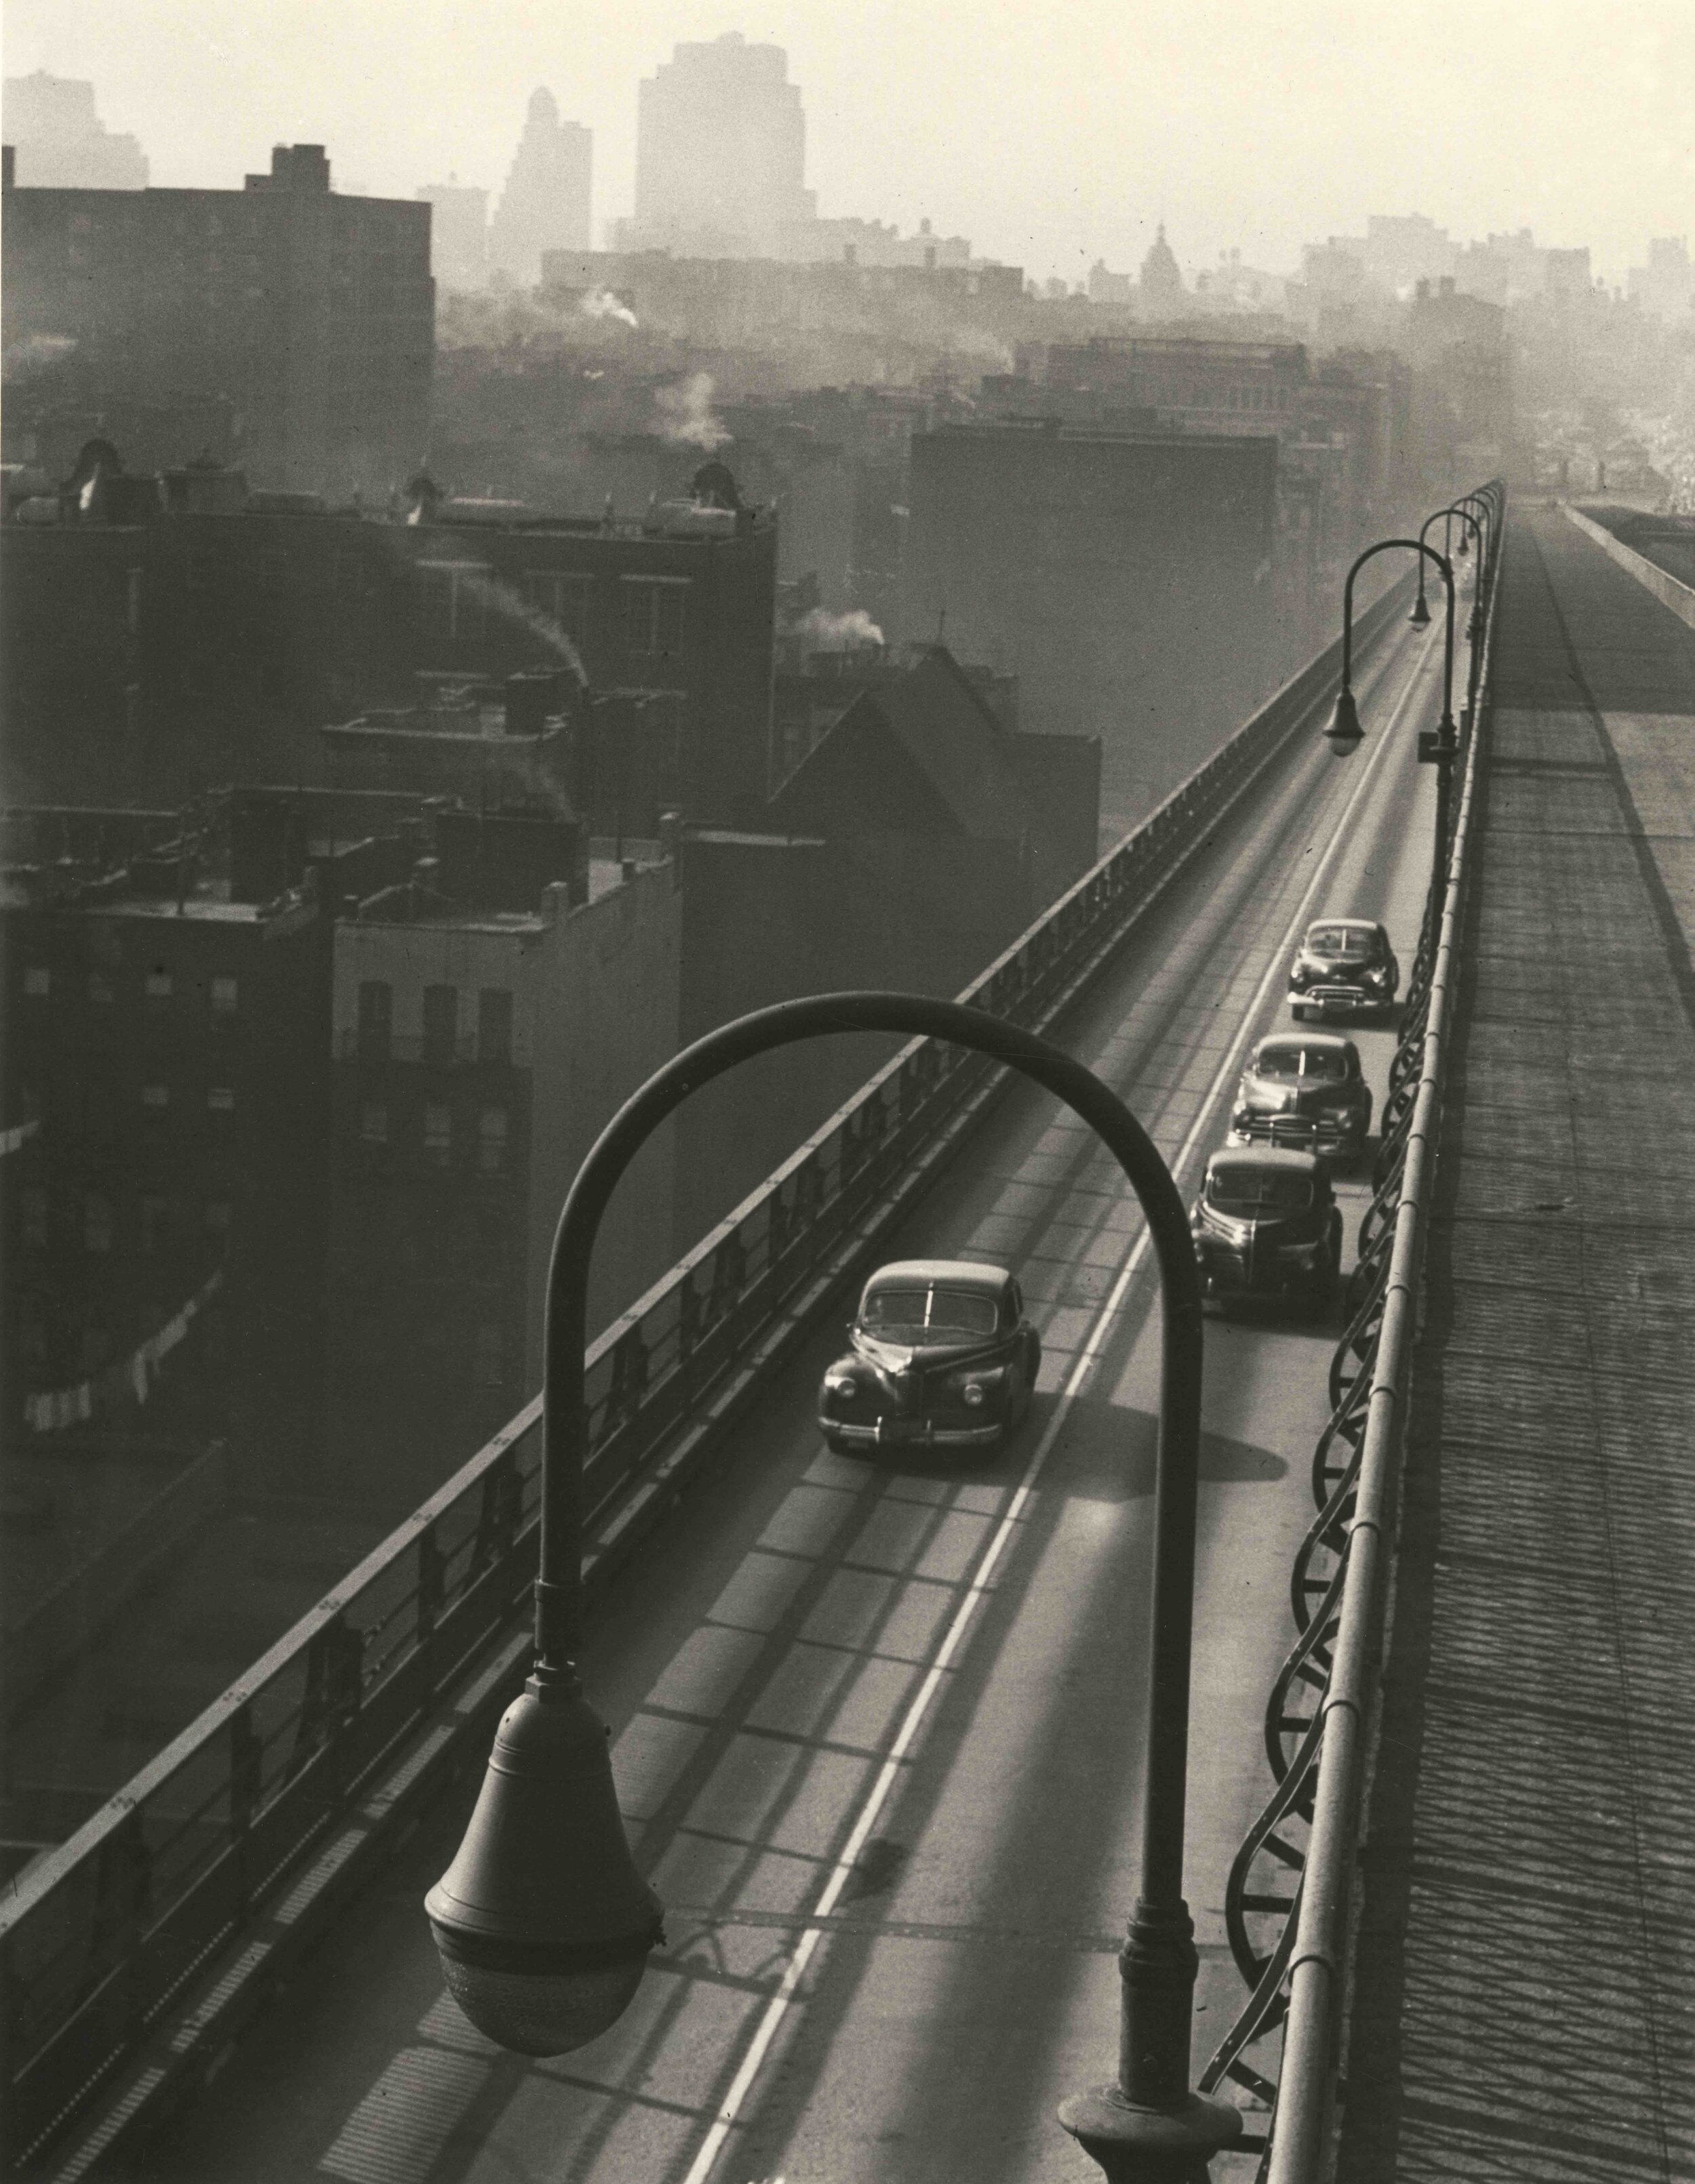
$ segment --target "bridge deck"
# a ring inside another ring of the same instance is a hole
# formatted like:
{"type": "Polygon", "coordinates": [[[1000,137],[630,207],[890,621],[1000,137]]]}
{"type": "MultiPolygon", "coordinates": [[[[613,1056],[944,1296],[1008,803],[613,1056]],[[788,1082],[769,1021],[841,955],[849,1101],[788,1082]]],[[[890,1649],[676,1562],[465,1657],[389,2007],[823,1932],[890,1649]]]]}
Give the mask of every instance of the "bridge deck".
{"type": "MultiPolygon", "coordinates": [[[[1120,1179],[1044,1099],[1018,1093],[999,1109],[889,1253],[989,1253],[1015,1264],[1042,1325],[1046,1354],[1036,1416],[1004,1457],[873,1467],[821,1451],[813,1406],[829,1332],[739,1432],[737,1450],[621,1579],[593,1635],[587,1681],[613,1728],[618,1782],[640,1857],[668,1904],[667,1942],[624,2022],[583,2054],[537,2065],[493,2053],[445,1998],[419,1907],[463,1823],[463,1800],[430,1819],[140,2172],[160,2184],[746,2184],[754,2178],[1075,2183],[1093,2170],[1053,2119],[1059,2098],[1109,2075],[1117,2055],[1117,1943],[1134,1890],[1158,1322],[1151,1275],[1120,1179]],[[721,2145],[713,2119],[730,2105],[736,2121],[721,2145]]],[[[1068,1025],[1068,1043],[1126,1093],[1190,1187],[1224,1134],[1246,1041],[1287,1019],[1282,978],[1295,932],[1325,908],[1385,916],[1410,957],[1429,859],[1430,775],[1414,763],[1413,727],[1432,718],[1437,634],[1399,629],[1361,689],[1378,736],[1354,766],[1339,768],[1309,736],[1246,800],[1068,1025]]],[[[1337,1332],[1270,1311],[1209,1323],[1189,1853],[1202,1964],[1194,2048],[1204,2059],[1241,2003],[1220,1912],[1229,1860],[1269,1787],[1260,1727],[1268,1681],[1290,1638],[1288,1567],[1312,1513],[1306,1471],[1326,1412],[1323,1375],[1337,1332]]],[[[1359,1034],[1380,1101],[1392,1034],[1359,1034]]],[[[1352,1240],[1364,1195],[1347,1182],[1352,1240]]]]}
{"type": "Polygon", "coordinates": [[[1360,1974],[1347,2053],[1341,2177],[1354,2183],[1695,2177],[1695,637],[1555,511],[1515,512],[1508,533],[1495,728],[1483,766],[1480,844],[1467,933],[1468,971],[1432,1247],[1430,1312],[1421,1349],[1380,1763],[1365,1850],[1360,1974]]]}

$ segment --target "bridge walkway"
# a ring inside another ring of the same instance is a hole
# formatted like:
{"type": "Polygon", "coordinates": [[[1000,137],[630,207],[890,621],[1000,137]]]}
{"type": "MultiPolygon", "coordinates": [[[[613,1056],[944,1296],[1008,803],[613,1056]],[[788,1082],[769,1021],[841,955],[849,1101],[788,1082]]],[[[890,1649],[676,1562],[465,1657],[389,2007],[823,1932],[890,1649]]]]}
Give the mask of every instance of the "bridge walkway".
{"type": "Polygon", "coordinates": [[[1346,2184],[1583,2184],[1695,2178],[1695,636],[1556,510],[1514,509],[1508,530],[1493,727],[1483,749],[1477,851],[1420,1345],[1379,1758],[1363,1854],[1364,1881],[1338,2173],[1346,2184]]]}
{"type": "MultiPolygon", "coordinates": [[[[594,1630],[584,1672],[615,1736],[615,1768],[640,1857],[668,1904],[667,1942],[625,2021],[583,2054],[536,2064],[494,2053],[445,1998],[419,1905],[464,1824],[464,1800],[433,1815],[223,2069],[195,2110],[132,2173],[169,2184],[511,2184],[511,2179],[732,2184],[752,2178],[1078,2180],[1096,2172],[1053,2120],[1062,2096],[1111,2075],[1117,2057],[1117,1944],[1134,1888],[1158,1323],[1151,1269],[1120,1179],[1047,1100],[1010,1094],[889,1251],[986,1254],[1015,1265],[1043,1329],[1045,1358],[1037,1410],[1012,1450],[984,1462],[870,1467],[820,1450],[812,1403],[830,1340],[778,1379],[732,1456],[620,1579],[594,1630]]],[[[1315,734],[1277,762],[1157,907],[1066,1029],[1068,1044],[1124,1092],[1190,1189],[1220,1139],[1248,1042],[1287,1020],[1282,973],[1299,927],[1325,909],[1384,916],[1410,959],[1428,874],[1431,775],[1414,763],[1414,727],[1434,719],[1437,636],[1402,628],[1374,660],[1361,697],[1377,734],[1353,766],[1336,766],[1315,734]]],[[[1195,2053],[1204,2059],[1241,2000],[1223,1930],[1223,1884],[1238,1841],[1270,1786],[1260,1735],[1268,1676],[1290,1642],[1289,1563],[1312,1514],[1306,1469],[1328,1411],[1324,1374],[1339,1329],[1271,1312],[1209,1324],[1188,1881],[1202,1957],[1195,2053]]],[[[1360,1034],[1380,1104],[1393,1034],[1360,1034]]],[[[1351,1240],[1365,1191],[1347,1184],[1351,1240]]]]}

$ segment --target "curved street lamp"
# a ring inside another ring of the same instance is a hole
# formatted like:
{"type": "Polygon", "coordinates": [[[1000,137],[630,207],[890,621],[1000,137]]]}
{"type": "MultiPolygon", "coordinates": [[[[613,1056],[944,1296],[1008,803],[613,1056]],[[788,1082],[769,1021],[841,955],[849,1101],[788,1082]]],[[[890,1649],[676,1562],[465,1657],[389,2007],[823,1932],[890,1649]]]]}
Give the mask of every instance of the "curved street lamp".
{"type": "MultiPolygon", "coordinates": [[[[1426,546],[1428,531],[1436,521],[1441,521],[1444,525],[1444,542],[1441,555],[1452,562],[1451,538],[1454,506],[1451,504],[1434,510],[1421,524],[1417,541],[1421,549],[1426,546]]],[[[1413,626],[1422,628],[1429,626],[1431,618],[1426,598],[1425,560],[1422,549],[1418,563],[1418,582],[1417,597],[1408,620],[1413,626]]]]}
{"type": "Polygon", "coordinates": [[[1163,1320],[1140,1884],[1122,1956],[1120,2067],[1116,2082],[1064,2103],[1060,2120],[1112,2177],[1166,2176],[1179,2157],[1188,2176],[1241,2132],[1240,2110],[1189,2090],[1190,2042],[1197,1957],[1182,1885],[1203,1341],[1202,1293],[1184,1202],[1162,1156],[1134,1114],[1086,1066],[1034,1034],[956,1002],[863,991],[791,1001],[754,1012],[698,1041],[651,1077],[606,1125],[573,1181],[556,1230],[549,1276],[544,1348],[541,1532],[533,1674],[501,1724],[482,1791],[458,1854],[426,1903],[449,1986],[473,2024],[501,2045],[534,2055],[567,2053],[609,2028],[635,1994],[648,1953],[661,1937],[658,1902],[636,1874],[616,1806],[606,1733],[583,1698],[573,1664],[580,1638],[587,1311],[591,1248],[614,1187],[651,1132],[692,1092],[741,1061],[796,1040],[851,1031],[934,1037],[991,1057],[1044,1086],[1091,1126],[1117,1159],[1143,1209],[1161,1277],[1163,1320]]]}
{"type": "Polygon", "coordinates": [[[1452,563],[1420,538],[1390,538],[1363,549],[1349,568],[1344,588],[1341,682],[1331,720],[1323,732],[1335,757],[1349,757],[1358,749],[1363,736],[1351,681],[1353,587],[1359,570],[1377,554],[1391,549],[1412,550],[1419,555],[1421,574],[1425,560],[1433,563],[1443,578],[1446,597],[1442,712],[1436,730],[1419,733],[1419,760],[1437,764],[1438,797],[1433,866],[1440,878],[1447,836],[1447,812],[1452,760],[1458,749],[1458,733],[1452,707],[1454,635],[1455,590],[1452,563]]]}

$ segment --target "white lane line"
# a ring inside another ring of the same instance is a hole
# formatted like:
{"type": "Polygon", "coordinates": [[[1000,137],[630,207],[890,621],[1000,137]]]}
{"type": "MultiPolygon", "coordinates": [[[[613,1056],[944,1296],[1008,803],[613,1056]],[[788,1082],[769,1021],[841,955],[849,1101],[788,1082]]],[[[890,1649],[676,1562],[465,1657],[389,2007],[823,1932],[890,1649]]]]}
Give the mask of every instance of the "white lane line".
{"type": "MultiPolygon", "coordinates": [[[[1095,1318],[1012,1497],[979,1563],[845,1845],[833,1866],[811,1916],[820,1920],[831,1915],[901,1770],[901,1766],[1015,1529],[1070,1412],[1096,1367],[1110,1328],[1148,1251],[1151,1238],[1145,1226],[1095,1318]]],[[[1214,1104],[1236,1065],[1274,978],[1297,934],[1364,795],[1392,744],[1393,731],[1419,681],[1432,640],[1425,639],[1420,656],[1312,875],[1283,939],[1275,949],[1230,1047],[1213,1078],[1174,1162],[1174,1173],[1190,1159],[1214,1104]]],[[[684,2183],[705,2184],[825,1931],[813,1925],[800,1936],[684,2183]]]]}

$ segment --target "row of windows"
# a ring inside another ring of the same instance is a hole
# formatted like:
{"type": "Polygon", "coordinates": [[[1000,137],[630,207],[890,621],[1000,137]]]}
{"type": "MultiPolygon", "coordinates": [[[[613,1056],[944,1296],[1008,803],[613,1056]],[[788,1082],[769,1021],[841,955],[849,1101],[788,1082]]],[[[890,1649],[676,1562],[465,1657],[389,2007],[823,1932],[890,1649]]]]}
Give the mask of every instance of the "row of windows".
{"type": "MultiPolygon", "coordinates": [[[[588,641],[594,578],[568,571],[532,569],[520,572],[516,600],[511,588],[488,563],[421,561],[415,564],[421,617],[430,633],[457,642],[482,638],[490,625],[509,622],[516,604],[556,625],[576,644],[588,641]]],[[[681,654],[685,640],[689,578],[624,577],[618,583],[623,649],[635,656],[667,658],[681,654]]]]}
{"type": "MultiPolygon", "coordinates": [[[[205,991],[212,1011],[225,1014],[235,1012],[238,1005],[238,982],[234,977],[215,976],[207,982],[205,991]]],[[[47,998],[53,992],[53,976],[48,966],[35,965],[25,967],[22,989],[28,998],[47,998]]],[[[108,972],[90,972],[86,977],[84,989],[89,1001],[104,1006],[115,1000],[116,982],[108,972]]],[[[171,999],[176,989],[173,974],[157,967],[143,975],[142,989],[147,1000],[161,1000],[171,999]]]]}
{"type": "MultiPolygon", "coordinates": [[[[90,1326],[81,1330],[75,1349],[68,1352],[60,1370],[75,1370],[89,1376],[100,1372],[111,1360],[121,1345],[109,1329],[90,1326]]],[[[215,1303],[202,1309],[196,1320],[196,1329],[201,1363],[220,1368],[228,1362],[227,1329],[224,1312],[215,1303]]],[[[39,1371],[47,1365],[49,1355],[48,1331],[44,1321],[30,1313],[18,1322],[18,1346],[22,1362],[39,1371]]],[[[148,1301],[142,1308],[135,1332],[144,1335],[151,1332],[170,1307],[163,1295],[148,1301]]],[[[134,1340],[134,1334],[121,1339],[124,1344],[134,1340]]]]}
{"type": "MultiPolygon", "coordinates": [[[[161,1250],[170,1236],[181,1228],[188,1216],[186,1204],[162,1195],[147,1194],[135,1201],[136,1240],[141,1251],[150,1254],[161,1250]]],[[[86,1252],[108,1254],[114,1249],[117,1217],[113,1200],[99,1194],[86,1194],[73,1204],[73,1223],[86,1252]]],[[[19,1233],[24,1246],[43,1248],[51,1241],[52,1206],[48,1191],[38,1187],[22,1190],[19,1201],[19,1233]]],[[[208,1197],[200,1202],[199,1226],[209,1237],[224,1237],[231,1227],[232,1203],[227,1197],[208,1197]]]]}
{"type": "Polygon", "coordinates": [[[1281,387],[1252,384],[1223,387],[1180,386],[1157,394],[1155,398],[1174,407],[1257,411],[1288,410],[1291,401],[1290,390],[1281,387]]]}
{"type": "MultiPolygon", "coordinates": [[[[465,1139],[470,1118],[461,1116],[456,1124],[454,1111],[444,1103],[427,1103],[421,1111],[420,1141],[427,1162],[444,1169],[454,1165],[455,1139],[465,1139]]],[[[475,1159],[478,1173],[499,1175],[507,1170],[510,1141],[510,1117],[505,1108],[493,1106],[482,1109],[476,1118],[475,1159]]],[[[368,1100],[360,1106],[360,1139],[367,1147],[382,1148],[401,1141],[398,1121],[385,1102],[368,1100]]]]}
{"type": "MultiPolygon", "coordinates": [[[[423,989],[421,1031],[418,1057],[427,1063],[442,1064],[473,1058],[468,1034],[461,1039],[461,992],[449,983],[431,983],[423,989]]],[[[512,1060],[514,1016],[512,992],[505,988],[484,988],[477,990],[474,1057],[483,1063],[508,1064],[512,1060]]],[[[365,1059],[387,1059],[395,1052],[393,1032],[393,989],[390,982],[361,981],[358,1001],[358,1034],[360,1055],[365,1059]]]]}

